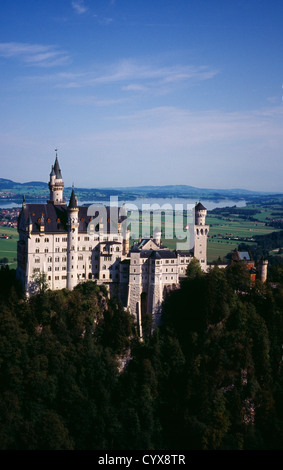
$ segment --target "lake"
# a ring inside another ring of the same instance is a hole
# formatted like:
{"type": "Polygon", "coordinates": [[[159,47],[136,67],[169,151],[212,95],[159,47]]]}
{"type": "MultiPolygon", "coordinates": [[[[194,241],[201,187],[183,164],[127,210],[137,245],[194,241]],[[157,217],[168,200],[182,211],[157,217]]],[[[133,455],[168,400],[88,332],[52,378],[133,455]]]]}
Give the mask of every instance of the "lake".
{"type": "MultiPolygon", "coordinates": [[[[188,198],[138,198],[134,200],[123,200],[119,201],[119,206],[124,203],[128,205],[135,206],[139,209],[145,208],[145,205],[150,205],[156,204],[160,206],[160,208],[165,207],[169,205],[174,209],[178,205],[182,205],[186,209],[188,204],[190,208],[197,203],[196,199],[188,198]]],[[[201,203],[209,210],[220,207],[230,207],[234,206],[241,207],[246,207],[246,200],[225,200],[217,201],[201,199],[201,203]]],[[[117,206],[117,197],[112,197],[109,202],[99,200],[93,201],[78,201],[78,205],[89,205],[93,204],[104,205],[110,205],[117,206]]],[[[0,209],[21,208],[22,203],[16,203],[12,201],[0,202],[0,209]]],[[[40,201],[39,199],[35,200],[27,201],[27,203],[33,203],[38,204],[47,202],[44,200],[40,201]]]]}

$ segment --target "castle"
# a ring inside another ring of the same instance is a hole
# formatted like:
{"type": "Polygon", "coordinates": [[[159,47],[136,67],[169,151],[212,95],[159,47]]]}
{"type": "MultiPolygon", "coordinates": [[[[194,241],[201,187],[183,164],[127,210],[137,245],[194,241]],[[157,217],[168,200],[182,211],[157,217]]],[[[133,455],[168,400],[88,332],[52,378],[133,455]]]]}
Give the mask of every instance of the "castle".
{"type": "Polygon", "coordinates": [[[124,307],[136,316],[137,324],[141,332],[141,320],[143,313],[153,314],[154,321],[158,322],[158,316],[166,291],[179,287],[180,279],[185,275],[187,266],[193,258],[198,259],[202,269],[207,270],[207,236],[209,228],[205,221],[207,211],[201,203],[196,204],[194,211],[194,225],[193,229],[194,247],[186,251],[171,251],[161,244],[161,232],[156,232],[154,236],[142,239],[130,247],[130,232],[122,227],[128,216],[125,211],[114,211],[109,207],[95,207],[79,206],[73,186],[68,204],[63,197],[64,184],[57,155],[51,170],[49,182],[50,197],[46,204],[26,204],[24,199],[18,221],[19,239],[17,249],[17,276],[28,295],[32,293],[38,276],[44,272],[49,288],[53,290],[66,288],[71,290],[79,283],[90,280],[106,286],[110,295],[119,297],[124,307]]]}

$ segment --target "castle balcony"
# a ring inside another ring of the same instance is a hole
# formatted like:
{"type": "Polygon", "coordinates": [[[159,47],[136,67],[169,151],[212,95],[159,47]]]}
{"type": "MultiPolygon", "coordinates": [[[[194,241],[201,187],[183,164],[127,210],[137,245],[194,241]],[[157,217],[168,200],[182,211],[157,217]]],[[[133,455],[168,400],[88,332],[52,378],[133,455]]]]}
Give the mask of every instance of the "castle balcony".
{"type": "Polygon", "coordinates": [[[104,260],[108,261],[112,261],[112,254],[104,253],[100,253],[100,255],[103,259],[104,260]]]}

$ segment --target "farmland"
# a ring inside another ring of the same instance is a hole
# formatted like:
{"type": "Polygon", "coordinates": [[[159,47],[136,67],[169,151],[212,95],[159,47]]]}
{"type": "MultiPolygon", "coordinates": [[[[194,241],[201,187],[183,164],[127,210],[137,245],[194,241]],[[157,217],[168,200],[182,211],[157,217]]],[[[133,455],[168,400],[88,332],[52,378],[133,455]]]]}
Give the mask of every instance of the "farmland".
{"type": "Polygon", "coordinates": [[[4,263],[9,265],[12,268],[16,268],[17,248],[17,244],[18,236],[17,229],[10,227],[0,227],[0,261],[2,265],[4,263]],[[10,238],[1,238],[6,235],[10,238]]]}

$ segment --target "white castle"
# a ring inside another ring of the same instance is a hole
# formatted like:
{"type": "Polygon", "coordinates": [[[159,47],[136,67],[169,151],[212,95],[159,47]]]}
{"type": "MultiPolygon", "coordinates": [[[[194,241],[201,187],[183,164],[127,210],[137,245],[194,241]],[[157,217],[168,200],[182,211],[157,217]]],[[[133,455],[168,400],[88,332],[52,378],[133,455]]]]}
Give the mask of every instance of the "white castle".
{"type": "Polygon", "coordinates": [[[207,210],[200,202],[194,207],[193,248],[186,251],[170,250],[162,245],[160,230],[152,237],[141,239],[130,248],[130,230],[123,230],[123,224],[127,218],[126,212],[111,211],[111,207],[96,207],[90,211],[88,206],[79,206],[73,186],[68,205],[64,200],[63,195],[64,185],[57,155],[50,174],[49,186],[50,194],[49,200],[44,204],[26,204],[24,199],[18,221],[19,240],[17,250],[17,276],[28,296],[32,293],[37,275],[44,273],[50,289],[54,290],[66,288],[71,290],[79,283],[89,280],[106,285],[110,296],[117,296],[125,307],[135,316],[139,331],[141,331],[141,320],[144,313],[152,314],[156,323],[162,302],[168,290],[178,288],[181,278],[185,276],[187,266],[194,257],[198,260],[203,271],[207,271],[207,235],[210,227],[205,223],[207,210]]]}

